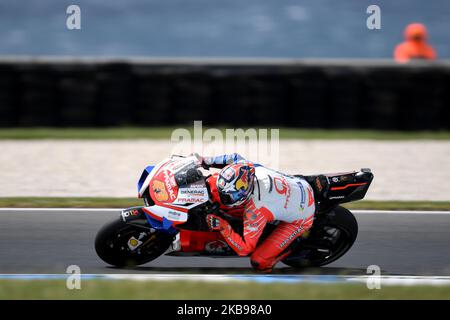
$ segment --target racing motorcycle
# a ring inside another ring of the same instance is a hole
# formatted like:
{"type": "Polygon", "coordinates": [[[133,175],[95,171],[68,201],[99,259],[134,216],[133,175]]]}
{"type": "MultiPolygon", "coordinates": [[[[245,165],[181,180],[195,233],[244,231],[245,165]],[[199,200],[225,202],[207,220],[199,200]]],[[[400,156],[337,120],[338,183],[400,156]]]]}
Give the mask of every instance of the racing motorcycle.
{"type": "MultiPolygon", "coordinates": [[[[218,203],[211,203],[209,186],[206,182],[208,171],[203,169],[197,157],[172,156],[155,166],[146,166],[137,184],[138,196],[143,199],[145,205],[122,210],[119,218],[103,226],[99,231],[95,240],[95,249],[99,257],[108,264],[119,267],[128,267],[145,264],[164,254],[174,256],[228,257],[237,255],[228,245],[219,232],[210,232],[205,218],[207,214],[213,213],[227,219],[236,231],[242,233],[243,224],[242,219],[230,216],[220,210],[218,203]]],[[[373,175],[370,169],[361,169],[360,171],[306,176],[296,175],[307,180],[314,190],[316,210],[313,226],[290,245],[291,254],[281,261],[291,267],[323,266],[340,258],[351,248],[357,237],[358,225],[354,215],[339,204],[363,199],[373,179],[373,175]]],[[[277,221],[267,225],[259,241],[263,241],[277,225],[277,221]]]]}

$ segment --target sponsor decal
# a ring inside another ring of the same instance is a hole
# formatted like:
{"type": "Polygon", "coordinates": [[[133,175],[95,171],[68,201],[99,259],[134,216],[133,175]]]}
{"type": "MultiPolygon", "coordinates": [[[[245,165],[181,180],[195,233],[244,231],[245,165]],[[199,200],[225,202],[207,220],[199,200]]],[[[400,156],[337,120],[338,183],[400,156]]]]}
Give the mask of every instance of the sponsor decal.
{"type": "Polygon", "coordinates": [[[308,192],[308,207],[312,206],[314,203],[314,198],[312,190],[309,188],[307,188],[308,192]]]}
{"type": "Polygon", "coordinates": [[[257,217],[257,215],[255,211],[257,210],[256,206],[253,201],[250,201],[245,208],[245,210],[244,212],[246,220],[252,221],[256,219],[257,217]]]}
{"type": "Polygon", "coordinates": [[[287,188],[286,199],[284,207],[286,209],[288,205],[291,195],[291,188],[288,184],[287,188]]]}
{"type": "Polygon", "coordinates": [[[285,178],[276,177],[272,180],[274,180],[274,185],[276,190],[279,194],[287,196],[286,197],[284,207],[286,209],[288,205],[291,195],[291,188],[288,182],[287,182],[285,178]]]}
{"type": "Polygon", "coordinates": [[[231,167],[229,167],[221,174],[223,178],[224,178],[228,181],[232,180],[235,176],[235,173],[233,168],[231,167]]]}
{"type": "Polygon", "coordinates": [[[155,197],[157,201],[162,202],[166,201],[169,199],[169,195],[166,189],[164,182],[160,181],[161,180],[154,179],[152,182],[152,190],[155,197]]]}
{"type": "Polygon", "coordinates": [[[283,178],[278,177],[274,177],[274,180],[273,178],[275,188],[278,193],[283,195],[286,193],[287,189],[287,184],[285,179],[283,178]]]}
{"type": "Polygon", "coordinates": [[[176,201],[176,203],[201,203],[206,201],[210,198],[207,192],[207,188],[201,187],[197,186],[193,188],[182,188],[178,190],[178,197],[176,201]]]}
{"type": "Polygon", "coordinates": [[[247,190],[248,190],[249,185],[248,180],[249,180],[248,175],[248,171],[241,171],[242,173],[238,180],[237,180],[235,184],[236,188],[236,190],[242,190],[240,189],[247,190]]]}
{"type": "Polygon", "coordinates": [[[203,179],[200,180],[189,184],[184,188],[192,189],[193,188],[205,188],[205,183],[203,179]]]}
{"type": "Polygon", "coordinates": [[[304,230],[303,227],[300,227],[294,231],[290,236],[281,243],[280,243],[279,247],[282,248],[287,244],[291,242],[292,240],[296,238],[296,237],[300,232],[304,230]]]}
{"type": "Polygon", "coordinates": [[[247,208],[245,214],[246,219],[251,221],[256,219],[257,218],[257,214],[252,210],[253,209],[247,208]]]}
{"type": "Polygon", "coordinates": [[[152,196],[154,196],[155,200],[159,202],[172,202],[177,198],[178,188],[176,183],[175,178],[171,172],[167,169],[163,169],[155,176],[151,182],[151,186],[152,196]]]}
{"type": "Polygon", "coordinates": [[[228,242],[232,244],[230,245],[233,245],[236,249],[240,251],[241,249],[242,251],[242,247],[237,243],[230,237],[227,237],[228,242]]]}
{"type": "Polygon", "coordinates": [[[195,165],[195,163],[194,161],[184,162],[186,161],[182,161],[180,162],[175,162],[172,166],[171,170],[175,173],[181,172],[184,169],[191,166],[195,165]]]}
{"type": "Polygon", "coordinates": [[[305,207],[306,196],[306,192],[305,192],[303,184],[302,185],[301,181],[297,181],[297,184],[300,188],[301,193],[300,210],[303,211],[305,207]]]}
{"type": "Polygon", "coordinates": [[[215,240],[217,241],[214,241],[206,243],[205,247],[205,251],[212,254],[225,254],[229,252],[230,250],[230,246],[229,248],[228,244],[223,241],[219,240],[215,240]]]}
{"type": "Polygon", "coordinates": [[[167,216],[169,220],[179,220],[181,215],[181,213],[177,211],[171,210],[169,212],[168,210],[167,216]]]}
{"type": "Polygon", "coordinates": [[[175,179],[173,175],[167,170],[163,170],[164,182],[166,186],[169,197],[171,201],[175,200],[176,198],[174,188],[176,185],[175,179]]]}
{"type": "Polygon", "coordinates": [[[139,240],[134,237],[131,237],[128,242],[128,246],[130,250],[134,250],[142,244],[142,241],[139,240]]]}
{"type": "Polygon", "coordinates": [[[185,198],[179,197],[176,202],[177,203],[201,203],[206,201],[205,199],[201,198],[185,198]]]}
{"type": "Polygon", "coordinates": [[[223,178],[219,178],[218,182],[218,186],[222,188],[225,186],[226,182],[223,178]]]}
{"type": "Polygon", "coordinates": [[[206,189],[202,188],[182,188],[184,189],[180,189],[179,192],[182,195],[201,196],[205,196],[206,192],[206,189]]]}
{"type": "Polygon", "coordinates": [[[259,225],[256,223],[248,223],[247,225],[246,223],[245,229],[246,231],[251,232],[257,232],[259,229],[259,225]]]}
{"type": "Polygon", "coordinates": [[[330,200],[337,199],[342,199],[346,197],[342,195],[343,196],[337,196],[329,197],[330,200]]]}
{"type": "Polygon", "coordinates": [[[121,214],[124,220],[129,217],[131,216],[135,216],[139,215],[139,211],[135,209],[134,210],[126,211],[122,211],[122,213],[121,214]]]}

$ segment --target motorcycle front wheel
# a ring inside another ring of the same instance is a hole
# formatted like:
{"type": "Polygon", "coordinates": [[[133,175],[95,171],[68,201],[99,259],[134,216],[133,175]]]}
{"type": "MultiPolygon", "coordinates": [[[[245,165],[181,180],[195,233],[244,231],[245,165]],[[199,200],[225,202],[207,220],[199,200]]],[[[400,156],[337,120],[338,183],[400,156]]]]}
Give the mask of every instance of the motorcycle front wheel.
{"type": "Polygon", "coordinates": [[[146,229],[130,224],[125,223],[122,219],[118,219],[103,226],[99,231],[95,239],[95,249],[97,254],[104,262],[117,267],[130,267],[144,264],[155,259],[164,253],[170,246],[172,242],[172,237],[162,232],[152,229],[146,229]]]}

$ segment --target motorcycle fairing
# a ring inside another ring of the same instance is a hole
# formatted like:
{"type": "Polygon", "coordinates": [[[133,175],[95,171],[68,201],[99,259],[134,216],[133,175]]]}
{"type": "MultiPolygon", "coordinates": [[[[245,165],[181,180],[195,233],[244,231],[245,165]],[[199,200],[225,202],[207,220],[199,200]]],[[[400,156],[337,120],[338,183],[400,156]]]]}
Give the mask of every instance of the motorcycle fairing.
{"type": "Polygon", "coordinates": [[[199,252],[205,255],[217,256],[236,255],[232,248],[226,242],[221,234],[216,232],[204,232],[200,231],[180,230],[180,249],[178,254],[186,253],[199,252]]]}
{"type": "Polygon", "coordinates": [[[139,180],[138,185],[138,197],[141,199],[145,192],[148,188],[151,180],[156,172],[163,166],[171,160],[169,159],[166,160],[161,162],[155,166],[147,166],[144,170],[139,180]]]}
{"type": "Polygon", "coordinates": [[[127,223],[136,225],[144,227],[148,227],[158,230],[166,232],[170,234],[174,234],[178,233],[178,229],[175,228],[173,223],[164,217],[160,218],[155,218],[148,214],[144,209],[146,207],[131,207],[133,208],[124,209],[121,213],[122,220],[127,223]]]}
{"type": "Polygon", "coordinates": [[[197,206],[209,201],[209,194],[203,174],[198,170],[200,163],[196,157],[175,157],[168,159],[150,170],[145,169],[138,183],[139,193],[140,196],[147,192],[153,201],[154,205],[148,205],[142,209],[146,214],[159,221],[163,221],[167,220],[166,224],[177,225],[188,221],[188,211],[197,206]]]}
{"type": "Polygon", "coordinates": [[[359,200],[364,198],[373,179],[373,175],[369,169],[363,169],[359,172],[352,172],[333,174],[325,174],[329,182],[330,188],[327,195],[327,199],[331,201],[337,201],[340,203],[342,203],[359,200]]]}
{"type": "Polygon", "coordinates": [[[146,214],[146,217],[148,222],[151,227],[157,230],[164,231],[170,234],[175,234],[179,232],[173,225],[173,223],[165,218],[164,218],[160,221],[151,217],[150,215],[146,214]]]}
{"type": "Polygon", "coordinates": [[[171,162],[173,162],[177,160],[178,159],[189,159],[193,157],[185,158],[174,156],[172,156],[172,157],[160,162],[160,163],[155,166],[150,165],[145,168],[139,180],[137,185],[138,193],[138,197],[141,198],[149,186],[150,182],[161,167],[163,167],[171,162]]]}
{"type": "Polygon", "coordinates": [[[142,173],[140,178],[137,184],[138,196],[140,198],[148,185],[148,181],[146,185],[145,183],[146,181],[155,166],[150,165],[146,167],[142,173]],[[146,186],[144,189],[143,186],[146,186]]]}
{"type": "Polygon", "coordinates": [[[143,207],[143,211],[148,215],[157,220],[162,221],[165,219],[169,221],[174,225],[180,224],[186,222],[188,218],[188,209],[182,208],[177,208],[176,206],[162,205],[156,205],[156,204],[150,207],[143,207]]]}

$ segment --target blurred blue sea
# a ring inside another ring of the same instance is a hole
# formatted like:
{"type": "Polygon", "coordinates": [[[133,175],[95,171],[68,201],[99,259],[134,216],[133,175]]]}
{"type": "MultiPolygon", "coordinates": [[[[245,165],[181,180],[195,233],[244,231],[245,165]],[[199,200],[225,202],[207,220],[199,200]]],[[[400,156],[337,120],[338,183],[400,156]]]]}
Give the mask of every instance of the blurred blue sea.
{"type": "Polygon", "coordinates": [[[424,22],[429,29],[430,41],[436,49],[440,58],[450,58],[450,0],[340,0],[123,0],[81,0],[72,2],[57,0],[0,0],[0,55],[46,55],[123,56],[167,56],[172,57],[189,56],[252,57],[336,57],[391,58],[394,46],[401,41],[404,26],[411,22],[424,22]],[[366,7],[371,4],[380,5],[382,13],[382,29],[373,31],[366,29],[366,7]],[[66,7],[74,3],[81,7],[81,30],[68,31],[66,27],[66,7]]]}

